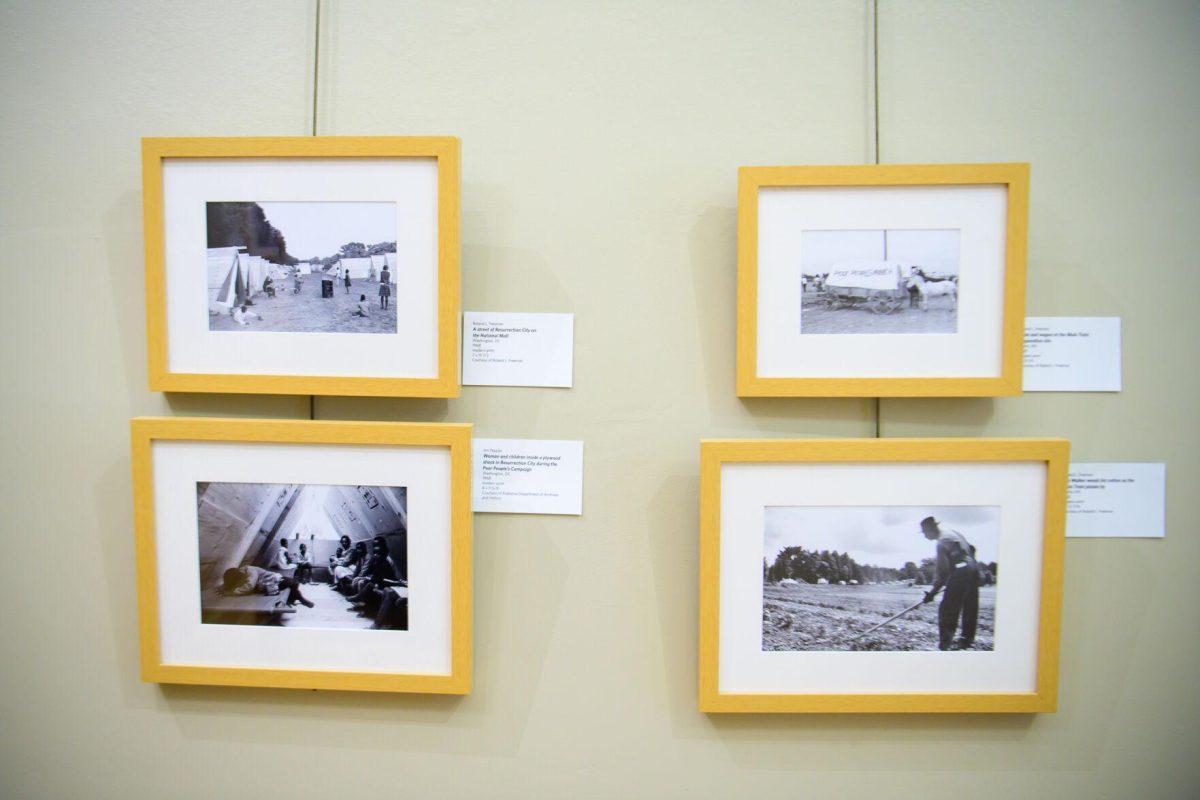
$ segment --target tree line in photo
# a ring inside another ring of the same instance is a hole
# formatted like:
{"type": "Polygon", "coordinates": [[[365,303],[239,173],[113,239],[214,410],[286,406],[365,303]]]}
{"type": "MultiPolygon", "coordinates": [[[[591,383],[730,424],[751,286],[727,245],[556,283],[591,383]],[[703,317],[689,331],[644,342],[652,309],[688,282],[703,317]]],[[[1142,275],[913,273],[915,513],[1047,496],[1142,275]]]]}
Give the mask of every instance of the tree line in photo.
{"type": "MultiPolygon", "coordinates": [[[[304,261],[289,254],[285,235],[271,224],[260,205],[254,202],[207,203],[207,224],[208,248],[233,247],[245,247],[249,255],[258,256],[276,264],[292,266],[304,261]]],[[[367,244],[360,242],[349,242],[341,246],[338,252],[318,259],[306,259],[309,263],[325,268],[344,258],[358,258],[396,252],[396,241],[367,244]]]]}
{"type": "Polygon", "coordinates": [[[318,259],[311,259],[310,264],[318,265],[323,269],[332,265],[345,258],[359,258],[396,252],[396,242],[382,242],[369,245],[359,242],[352,242],[342,245],[337,254],[318,259]]]}
{"type": "MultiPolygon", "coordinates": [[[[924,558],[918,563],[907,561],[901,568],[881,567],[873,565],[861,565],[847,553],[825,550],[807,550],[799,545],[783,548],[777,555],[773,563],[763,560],[763,579],[775,583],[785,579],[814,584],[825,582],[835,584],[842,582],[850,584],[881,583],[903,581],[911,581],[913,585],[931,585],[934,579],[936,567],[935,558],[924,558]]],[[[986,564],[980,563],[982,576],[985,584],[995,583],[998,563],[991,562],[986,564]]]]}

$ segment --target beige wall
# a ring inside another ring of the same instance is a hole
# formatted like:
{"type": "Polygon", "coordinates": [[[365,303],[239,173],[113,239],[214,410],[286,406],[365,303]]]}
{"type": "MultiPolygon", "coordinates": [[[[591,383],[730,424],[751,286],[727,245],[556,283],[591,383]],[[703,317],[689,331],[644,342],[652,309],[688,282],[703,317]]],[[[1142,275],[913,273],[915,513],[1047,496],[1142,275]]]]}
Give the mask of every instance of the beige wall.
{"type": "Polygon", "coordinates": [[[0,253],[4,254],[1,525],[9,562],[0,589],[4,657],[0,661],[0,796],[17,797],[427,796],[432,797],[1187,797],[1197,793],[1198,537],[1186,499],[1200,477],[1195,418],[1200,99],[1200,13],[1195,2],[882,2],[879,17],[880,152],[885,161],[1032,160],[1030,312],[1124,316],[1126,391],[1119,395],[1043,395],[1001,400],[882,401],[884,435],[1068,435],[1082,460],[1167,460],[1172,494],[1168,540],[1069,543],[1060,713],[1043,717],[719,718],[695,712],[698,438],[713,436],[855,436],[874,432],[874,400],[738,401],[733,392],[735,169],[740,164],[865,162],[873,152],[869,5],[857,2],[323,2],[316,123],[319,134],[449,133],[463,137],[464,308],[577,313],[574,390],[470,388],[455,402],[317,398],[318,417],[474,421],[481,436],[577,438],[587,441],[586,513],[581,519],[487,515],[476,518],[476,691],[462,700],[142,685],[138,682],[127,419],[145,413],[308,417],[310,398],[156,395],[146,391],[138,136],[311,133],[315,2],[207,0],[165,3],[27,2],[0,3],[0,253]]]}

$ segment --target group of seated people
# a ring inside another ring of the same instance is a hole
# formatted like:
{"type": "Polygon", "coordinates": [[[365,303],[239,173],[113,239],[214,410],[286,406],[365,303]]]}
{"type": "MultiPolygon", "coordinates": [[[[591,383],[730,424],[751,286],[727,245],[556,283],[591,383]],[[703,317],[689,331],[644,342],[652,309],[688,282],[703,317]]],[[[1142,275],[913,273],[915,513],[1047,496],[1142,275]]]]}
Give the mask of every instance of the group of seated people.
{"type": "MultiPolygon", "coordinates": [[[[348,598],[352,610],[373,619],[372,629],[407,630],[407,584],[402,571],[391,557],[385,535],[376,536],[369,544],[363,540],[353,545],[348,536],[342,535],[335,554],[329,558],[329,583],[334,589],[348,598]]],[[[286,541],[281,541],[267,568],[249,566],[231,567],[224,572],[222,590],[224,594],[233,596],[255,594],[273,596],[287,591],[286,599],[275,604],[277,608],[293,607],[298,603],[310,608],[315,605],[301,593],[300,585],[314,583],[312,559],[305,544],[300,543],[295,554],[289,552],[286,541]]]]}
{"type": "Polygon", "coordinates": [[[299,543],[297,552],[294,556],[289,552],[285,539],[280,544],[268,568],[284,574],[294,571],[294,576],[298,584],[307,584],[312,583],[312,562],[305,543],[299,543]]]}
{"type": "Polygon", "coordinates": [[[407,582],[390,554],[386,537],[380,534],[369,543],[362,541],[352,545],[349,536],[341,536],[335,555],[329,558],[330,582],[335,590],[348,597],[353,610],[374,618],[372,629],[407,629],[407,582]]]}

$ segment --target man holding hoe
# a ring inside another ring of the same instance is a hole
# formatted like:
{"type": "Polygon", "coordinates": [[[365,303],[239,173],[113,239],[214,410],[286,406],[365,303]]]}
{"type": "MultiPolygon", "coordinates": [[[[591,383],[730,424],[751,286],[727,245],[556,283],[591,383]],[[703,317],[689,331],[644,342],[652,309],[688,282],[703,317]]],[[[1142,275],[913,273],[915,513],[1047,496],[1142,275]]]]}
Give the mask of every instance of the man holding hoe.
{"type": "Polygon", "coordinates": [[[939,650],[965,650],[973,647],[976,631],[979,602],[979,569],[974,556],[974,549],[962,534],[947,528],[943,529],[934,517],[930,516],[923,519],[920,524],[922,533],[928,540],[936,541],[936,562],[934,582],[922,601],[929,604],[944,587],[945,593],[938,610],[939,650]],[[961,638],[953,640],[961,616],[961,638]]]}

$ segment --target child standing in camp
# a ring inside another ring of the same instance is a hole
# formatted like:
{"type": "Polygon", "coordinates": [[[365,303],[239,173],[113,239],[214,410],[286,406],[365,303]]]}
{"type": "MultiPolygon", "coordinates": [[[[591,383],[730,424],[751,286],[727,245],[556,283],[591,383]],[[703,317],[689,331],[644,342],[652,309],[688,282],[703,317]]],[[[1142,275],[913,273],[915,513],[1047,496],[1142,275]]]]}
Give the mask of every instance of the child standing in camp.
{"type": "Polygon", "coordinates": [[[350,272],[348,268],[344,270],[344,283],[345,291],[348,295],[351,284],[350,272]]]}
{"type": "Polygon", "coordinates": [[[360,294],[360,298],[356,310],[352,313],[356,316],[369,317],[369,306],[366,300],[365,294],[360,294]]]}
{"type": "Polygon", "coordinates": [[[388,268],[385,264],[380,274],[379,296],[382,309],[387,309],[389,304],[389,299],[391,294],[390,279],[390,273],[388,268]]]}

